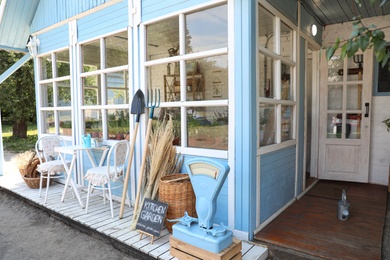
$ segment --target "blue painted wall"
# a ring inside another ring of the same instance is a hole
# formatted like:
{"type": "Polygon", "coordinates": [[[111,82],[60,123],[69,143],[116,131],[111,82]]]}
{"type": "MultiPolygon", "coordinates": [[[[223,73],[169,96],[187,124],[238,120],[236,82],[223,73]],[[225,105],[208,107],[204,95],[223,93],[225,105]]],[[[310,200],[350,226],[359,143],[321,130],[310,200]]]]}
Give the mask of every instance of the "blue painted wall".
{"type": "Polygon", "coordinates": [[[61,0],[40,0],[39,4],[36,11],[35,16],[31,24],[30,32],[35,32],[43,29],[59,22],[63,21],[76,15],[94,8],[109,1],[110,0],[69,0],[65,1],[61,0]]]}
{"type": "Polygon", "coordinates": [[[295,188],[295,162],[296,158],[295,146],[292,146],[285,149],[267,154],[261,156],[260,161],[260,201],[260,222],[262,223],[270,217],[294,198],[295,188]]]}
{"type": "Polygon", "coordinates": [[[49,31],[39,35],[38,37],[40,41],[40,44],[38,48],[38,52],[39,54],[48,52],[61,48],[68,46],[69,46],[69,28],[68,24],[66,24],[49,31]]]}
{"type": "Polygon", "coordinates": [[[128,16],[128,1],[124,1],[108,7],[103,10],[94,13],[86,17],[79,19],[77,23],[78,27],[78,41],[82,41],[87,40],[91,38],[110,33],[114,31],[119,30],[125,28],[129,25],[128,16]]]}
{"type": "Polygon", "coordinates": [[[142,17],[141,19],[143,22],[148,20],[174,12],[180,10],[191,7],[195,5],[207,2],[209,2],[209,0],[168,0],[170,1],[162,0],[142,0],[141,5],[141,9],[142,17]]]}

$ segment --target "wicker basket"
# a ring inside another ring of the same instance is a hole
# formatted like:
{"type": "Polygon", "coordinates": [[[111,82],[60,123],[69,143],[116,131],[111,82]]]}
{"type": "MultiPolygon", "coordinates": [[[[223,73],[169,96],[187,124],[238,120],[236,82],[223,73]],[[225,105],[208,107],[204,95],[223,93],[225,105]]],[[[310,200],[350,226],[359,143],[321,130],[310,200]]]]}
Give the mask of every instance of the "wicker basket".
{"type": "MultiPolygon", "coordinates": [[[[174,219],[178,218],[183,217],[186,210],[190,217],[197,217],[195,205],[196,199],[188,174],[168,174],[160,179],[159,188],[159,199],[160,201],[168,204],[168,207],[166,219],[174,219]]],[[[169,222],[165,219],[165,224],[169,232],[172,232],[172,226],[176,222],[169,222]]]]}
{"type": "MultiPolygon", "coordinates": [[[[37,170],[37,166],[38,166],[40,162],[38,158],[35,158],[31,160],[30,165],[29,163],[27,167],[19,168],[20,174],[21,174],[23,179],[29,188],[30,188],[34,189],[39,188],[40,178],[40,174],[37,170]]],[[[46,187],[47,183],[47,177],[43,179],[42,187],[46,187]]],[[[50,186],[53,181],[53,179],[51,179],[49,184],[50,186]]]]}

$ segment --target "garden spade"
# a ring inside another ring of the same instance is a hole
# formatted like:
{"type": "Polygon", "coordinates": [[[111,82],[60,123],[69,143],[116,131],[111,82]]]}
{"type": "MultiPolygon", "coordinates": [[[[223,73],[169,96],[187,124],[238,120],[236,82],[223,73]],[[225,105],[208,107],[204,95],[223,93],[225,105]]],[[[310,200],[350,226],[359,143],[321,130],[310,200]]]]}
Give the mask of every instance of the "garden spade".
{"type": "Polygon", "coordinates": [[[125,178],[123,189],[120,209],[119,218],[121,219],[123,216],[124,209],[126,197],[128,186],[128,182],[130,174],[130,170],[133,158],[134,151],[136,138],[139,126],[140,115],[144,113],[145,111],[145,105],[144,96],[143,92],[139,89],[135,94],[132,101],[131,108],[131,114],[135,114],[136,116],[136,120],[132,137],[131,144],[130,154],[129,156],[127,168],[125,178]]]}

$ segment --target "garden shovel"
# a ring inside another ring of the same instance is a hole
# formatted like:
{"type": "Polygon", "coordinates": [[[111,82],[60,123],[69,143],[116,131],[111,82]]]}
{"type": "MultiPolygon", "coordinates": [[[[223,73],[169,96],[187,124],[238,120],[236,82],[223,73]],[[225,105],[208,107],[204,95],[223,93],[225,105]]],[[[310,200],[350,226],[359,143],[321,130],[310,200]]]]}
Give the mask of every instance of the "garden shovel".
{"type": "Polygon", "coordinates": [[[136,138],[139,126],[140,115],[144,113],[145,111],[145,105],[144,96],[143,92],[139,89],[135,94],[132,101],[131,108],[131,114],[136,114],[136,120],[132,137],[130,153],[128,161],[124,183],[121,202],[119,217],[120,219],[123,217],[123,213],[125,204],[126,197],[128,186],[128,182],[130,174],[130,170],[133,158],[134,151],[136,138]]]}
{"type": "Polygon", "coordinates": [[[149,116],[147,130],[145,138],[142,161],[140,171],[137,189],[136,201],[135,202],[134,208],[133,221],[132,221],[134,224],[137,217],[138,204],[139,204],[141,188],[142,185],[143,173],[145,170],[146,165],[146,161],[148,153],[149,144],[148,144],[151,131],[154,112],[154,109],[159,107],[160,103],[160,90],[155,90],[153,95],[153,90],[149,91],[148,92],[146,105],[149,109],[149,116]]]}

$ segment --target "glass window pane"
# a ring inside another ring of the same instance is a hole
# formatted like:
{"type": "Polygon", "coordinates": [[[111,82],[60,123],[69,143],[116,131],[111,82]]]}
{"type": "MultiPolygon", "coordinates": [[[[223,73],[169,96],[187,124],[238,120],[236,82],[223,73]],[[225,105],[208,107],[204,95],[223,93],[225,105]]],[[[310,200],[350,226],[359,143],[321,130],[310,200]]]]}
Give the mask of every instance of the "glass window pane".
{"type": "Polygon", "coordinates": [[[41,87],[41,106],[44,107],[52,107],[54,106],[53,95],[53,84],[49,83],[47,84],[42,84],[41,87]]]}
{"type": "Polygon", "coordinates": [[[175,66],[175,63],[169,63],[167,64],[162,64],[153,66],[148,68],[147,73],[147,85],[151,88],[158,90],[160,90],[161,98],[161,102],[165,102],[180,101],[180,78],[179,65],[175,66]],[[177,67],[177,74],[173,74],[172,68],[176,66],[177,67]]]}
{"type": "Polygon", "coordinates": [[[347,85],[347,102],[346,106],[347,110],[361,110],[362,108],[362,85],[358,84],[360,85],[347,85]]]}
{"type": "Polygon", "coordinates": [[[128,89],[126,85],[127,79],[127,73],[124,71],[120,72],[109,73],[106,75],[107,97],[107,104],[128,104],[129,100],[128,93],[128,89]]]}
{"type": "Polygon", "coordinates": [[[292,29],[282,22],[281,25],[281,38],[280,40],[281,48],[280,52],[281,56],[291,59],[294,57],[292,56],[293,50],[293,33],[292,29]]]}
{"type": "Polygon", "coordinates": [[[343,118],[342,114],[328,114],[327,119],[327,138],[342,138],[342,118],[343,118]]]}
{"type": "Polygon", "coordinates": [[[346,138],[349,139],[360,139],[361,133],[361,122],[362,114],[347,114],[346,130],[346,138]]]}
{"type": "Polygon", "coordinates": [[[282,111],[281,130],[282,131],[281,136],[281,142],[293,139],[293,133],[292,129],[293,123],[292,125],[293,119],[293,106],[288,106],[282,105],[281,107],[282,111]]]}
{"type": "Polygon", "coordinates": [[[100,85],[100,80],[101,76],[99,75],[95,75],[93,76],[84,77],[83,80],[83,91],[84,105],[99,105],[101,104],[100,85]]]}
{"type": "Polygon", "coordinates": [[[56,61],[57,77],[69,76],[70,74],[70,65],[69,54],[69,50],[66,50],[56,53],[56,61]]]}
{"type": "Polygon", "coordinates": [[[281,66],[282,69],[281,74],[281,82],[282,86],[281,93],[281,99],[284,100],[293,100],[292,90],[291,83],[291,77],[292,73],[291,72],[291,68],[289,65],[282,63],[281,66]]]}
{"type": "Polygon", "coordinates": [[[347,59],[348,72],[347,79],[349,81],[359,81],[363,80],[363,54],[357,54],[347,59]]]}
{"type": "Polygon", "coordinates": [[[85,131],[86,134],[90,133],[93,138],[102,137],[103,137],[102,128],[102,117],[101,110],[92,110],[88,109],[83,111],[84,113],[85,123],[84,127],[85,131]]]}
{"type": "Polygon", "coordinates": [[[54,111],[42,111],[41,113],[42,117],[41,121],[43,125],[42,128],[42,133],[51,134],[55,134],[55,122],[54,111]]]}
{"type": "Polygon", "coordinates": [[[227,31],[227,7],[228,6],[224,5],[213,8],[190,14],[186,16],[186,53],[194,53],[214,49],[220,48],[227,47],[228,34],[227,31]]]}
{"type": "Polygon", "coordinates": [[[343,91],[343,87],[340,85],[337,85],[333,86],[328,86],[328,110],[341,110],[342,108],[343,91]]]}
{"type": "Polygon", "coordinates": [[[71,106],[71,96],[70,81],[68,80],[64,81],[61,81],[57,82],[58,94],[58,106],[62,107],[63,106],[71,106]]]}
{"type": "Polygon", "coordinates": [[[259,44],[264,47],[271,50],[274,50],[274,45],[275,47],[274,40],[274,16],[263,7],[259,5],[258,13],[259,17],[258,19],[259,21],[259,44]]]}
{"type": "Polygon", "coordinates": [[[261,104],[260,107],[260,121],[259,119],[260,126],[259,124],[260,130],[260,146],[265,146],[273,144],[275,144],[276,124],[276,112],[275,105],[271,104],[261,104]]]}
{"type": "Polygon", "coordinates": [[[213,149],[223,150],[227,150],[228,146],[228,111],[227,107],[198,107],[187,109],[187,121],[188,147],[204,148],[213,149]]]}
{"type": "Polygon", "coordinates": [[[47,55],[40,58],[41,74],[41,80],[47,79],[51,79],[53,77],[52,68],[52,63],[51,54],[47,55]]]}
{"type": "Polygon", "coordinates": [[[72,134],[72,122],[71,111],[60,111],[58,112],[60,124],[60,134],[62,135],[71,136],[72,134]]]}
{"type": "Polygon", "coordinates": [[[260,53],[259,54],[259,91],[260,97],[274,98],[273,83],[274,82],[273,77],[273,59],[264,55],[260,53]]]}
{"type": "Polygon", "coordinates": [[[342,81],[343,79],[343,61],[340,56],[334,55],[328,62],[328,81],[331,82],[342,81]]]}
{"type": "Polygon", "coordinates": [[[174,138],[173,145],[181,146],[181,108],[175,107],[174,108],[168,107],[160,107],[155,109],[154,114],[155,118],[159,121],[162,122],[165,118],[165,120],[169,120],[169,119],[173,120],[174,132],[175,140],[174,138]]]}
{"type": "Polygon", "coordinates": [[[128,64],[128,36],[127,31],[112,36],[110,36],[105,39],[106,51],[106,65],[105,63],[106,68],[110,68],[124,65],[128,64]]]}
{"type": "Polygon", "coordinates": [[[174,17],[164,20],[156,22],[158,23],[151,24],[146,27],[146,38],[147,43],[146,46],[147,60],[152,60],[169,57],[175,56],[179,55],[179,21],[178,17],[174,17]]]}
{"type": "Polygon", "coordinates": [[[83,61],[82,59],[83,68],[83,72],[95,71],[100,69],[101,68],[100,64],[100,40],[95,40],[95,41],[88,43],[82,45],[82,55],[83,61]]]}
{"type": "Polygon", "coordinates": [[[111,109],[107,111],[108,125],[108,139],[122,140],[127,139],[125,140],[129,140],[129,113],[128,109],[111,109]]]}

